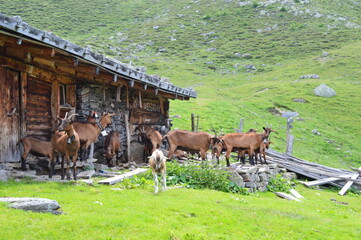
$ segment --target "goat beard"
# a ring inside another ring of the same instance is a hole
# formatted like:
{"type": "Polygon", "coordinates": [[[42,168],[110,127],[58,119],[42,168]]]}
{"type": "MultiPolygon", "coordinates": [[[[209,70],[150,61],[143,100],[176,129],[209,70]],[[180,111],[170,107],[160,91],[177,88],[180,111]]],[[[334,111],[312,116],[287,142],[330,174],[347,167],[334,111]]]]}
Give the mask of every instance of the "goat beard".
{"type": "Polygon", "coordinates": [[[161,162],[157,163],[159,162],[156,162],[156,170],[159,170],[161,167],[161,162]]]}

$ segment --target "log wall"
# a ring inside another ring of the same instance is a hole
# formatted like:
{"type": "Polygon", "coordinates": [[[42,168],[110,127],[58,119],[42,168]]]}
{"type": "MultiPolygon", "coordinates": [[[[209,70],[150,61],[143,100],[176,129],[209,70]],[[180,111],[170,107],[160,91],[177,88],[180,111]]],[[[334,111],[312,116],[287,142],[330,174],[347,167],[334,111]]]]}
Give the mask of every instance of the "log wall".
{"type": "MultiPolygon", "coordinates": [[[[77,58],[67,52],[46,45],[41,43],[24,39],[20,42],[17,37],[0,32],[0,68],[9,69],[17,73],[16,97],[18,101],[17,114],[12,117],[17,123],[11,125],[16,129],[8,130],[0,129],[7,137],[3,138],[2,146],[7,146],[0,150],[0,156],[13,151],[13,144],[26,135],[35,135],[48,140],[57,127],[57,116],[63,116],[66,111],[73,110],[82,115],[88,115],[90,110],[101,112],[115,112],[114,123],[106,129],[120,132],[121,140],[124,149],[128,147],[133,149],[129,152],[133,154],[141,152],[143,147],[136,143],[136,137],[133,129],[139,124],[147,124],[157,127],[165,132],[168,128],[168,119],[169,99],[180,98],[168,93],[159,91],[138,82],[130,81],[118,75],[114,83],[114,74],[91,64],[85,60],[77,58]],[[130,118],[129,130],[130,144],[127,144],[126,138],[125,115],[130,118]],[[65,86],[66,95],[65,99],[60,94],[59,87],[65,86]],[[14,139],[10,143],[7,139],[14,139]]],[[[3,117],[12,109],[1,109],[3,116],[0,121],[0,125],[4,127],[9,118],[3,117]]],[[[96,151],[103,147],[103,140],[100,136],[96,151]]],[[[18,161],[20,157],[8,155],[10,159],[18,161]]],[[[6,94],[8,87],[7,87],[0,90],[6,94]]],[[[98,151],[98,158],[102,157],[102,151],[98,151]]],[[[5,76],[2,81],[6,81],[10,76],[5,76]]],[[[80,121],[85,119],[80,117],[80,121]]],[[[8,99],[3,101],[10,102],[8,99]]]]}

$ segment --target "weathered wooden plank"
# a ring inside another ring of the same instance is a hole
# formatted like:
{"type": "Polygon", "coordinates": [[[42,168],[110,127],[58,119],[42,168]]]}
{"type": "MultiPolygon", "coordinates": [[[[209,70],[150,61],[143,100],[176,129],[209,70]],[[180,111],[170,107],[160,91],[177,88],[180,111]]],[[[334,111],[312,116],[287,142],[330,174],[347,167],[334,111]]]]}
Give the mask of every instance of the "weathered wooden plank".
{"type": "Polygon", "coordinates": [[[290,189],[290,193],[295,197],[299,199],[302,199],[305,198],[294,189],[290,189]]]}
{"type": "Polygon", "coordinates": [[[86,171],[83,171],[77,174],[77,177],[80,178],[89,179],[95,174],[95,170],[90,170],[86,171]]]}
{"type": "Polygon", "coordinates": [[[57,127],[57,117],[59,114],[60,113],[59,108],[59,103],[60,99],[59,92],[59,84],[56,80],[52,82],[52,87],[51,100],[51,104],[52,122],[52,130],[55,130],[57,127]]]}
{"type": "Polygon", "coordinates": [[[126,135],[127,141],[126,139],[127,145],[127,154],[128,162],[132,161],[131,157],[130,148],[131,147],[130,142],[131,142],[130,139],[130,126],[128,113],[125,113],[124,116],[125,125],[126,129],[126,135]]]}
{"type": "MultiPolygon", "coordinates": [[[[339,180],[329,182],[330,186],[331,185],[337,186],[342,188],[346,182],[345,179],[348,176],[352,176],[353,172],[348,170],[342,169],[338,169],[326,166],[321,165],[316,163],[307,162],[306,160],[299,159],[293,156],[289,156],[285,160],[285,155],[277,152],[271,149],[267,150],[267,155],[269,156],[268,160],[273,163],[276,163],[281,166],[289,170],[310,178],[315,179],[335,178],[339,178],[339,180]]],[[[359,180],[354,180],[354,184],[361,190],[361,184],[359,180]]]]}
{"type": "Polygon", "coordinates": [[[289,200],[300,201],[298,198],[294,197],[291,195],[286,193],[280,192],[275,192],[276,195],[282,198],[289,200]]]}
{"type": "Polygon", "coordinates": [[[304,182],[302,183],[308,187],[316,186],[326,184],[331,182],[338,181],[342,180],[342,178],[332,177],[328,177],[330,178],[326,178],[313,181],[308,182],[304,182]]]}
{"type": "MultiPolygon", "coordinates": [[[[344,195],[349,188],[350,188],[353,183],[353,181],[348,181],[338,194],[340,195],[344,195]]],[[[360,173],[354,173],[356,174],[352,175],[351,179],[355,180],[356,179],[358,178],[359,174],[360,173]]]]}
{"type": "Polygon", "coordinates": [[[149,169],[138,168],[130,172],[127,172],[121,175],[117,176],[102,180],[97,183],[101,184],[107,184],[111,185],[121,181],[125,179],[133,177],[135,175],[149,171],[149,169]]]}

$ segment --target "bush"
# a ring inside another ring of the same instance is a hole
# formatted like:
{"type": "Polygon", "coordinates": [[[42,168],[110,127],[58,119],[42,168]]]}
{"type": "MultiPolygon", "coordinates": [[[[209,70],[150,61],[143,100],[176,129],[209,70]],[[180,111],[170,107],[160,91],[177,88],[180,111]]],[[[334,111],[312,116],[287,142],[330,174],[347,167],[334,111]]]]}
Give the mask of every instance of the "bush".
{"type": "Polygon", "coordinates": [[[231,174],[227,171],[223,169],[216,169],[214,165],[195,165],[197,164],[182,165],[176,162],[171,162],[167,164],[167,183],[170,185],[176,185],[178,184],[186,186],[187,188],[200,189],[211,189],[225,192],[229,192],[241,194],[249,193],[244,189],[239,187],[234,183],[230,180],[231,174]]]}
{"type": "Polygon", "coordinates": [[[277,175],[276,177],[270,179],[269,183],[267,187],[268,191],[275,192],[285,192],[289,193],[290,189],[292,188],[291,183],[289,180],[282,178],[282,176],[281,175],[277,175]]]}
{"type": "Polygon", "coordinates": [[[152,175],[150,171],[149,171],[146,173],[142,174],[133,176],[132,178],[126,179],[119,183],[118,187],[125,189],[132,189],[139,188],[146,189],[150,189],[152,188],[154,184],[152,175]]]}

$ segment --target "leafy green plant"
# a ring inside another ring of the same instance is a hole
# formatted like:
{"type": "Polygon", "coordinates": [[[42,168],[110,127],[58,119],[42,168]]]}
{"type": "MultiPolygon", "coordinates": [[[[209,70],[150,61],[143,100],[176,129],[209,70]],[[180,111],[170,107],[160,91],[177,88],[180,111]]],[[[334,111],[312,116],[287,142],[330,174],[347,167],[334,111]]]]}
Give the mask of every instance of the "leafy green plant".
{"type": "Polygon", "coordinates": [[[247,194],[246,190],[239,187],[234,183],[230,179],[231,175],[227,170],[221,169],[216,166],[208,164],[207,165],[203,164],[190,164],[186,165],[180,164],[176,162],[171,162],[167,164],[167,180],[170,185],[176,185],[178,184],[186,186],[187,188],[200,189],[211,189],[220,191],[227,192],[242,194],[247,194]]]}
{"type": "Polygon", "coordinates": [[[271,178],[267,187],[268,190],[272,192],[290,192],[288,191],[292,188],[291,183],[288,179],[283,178],[281,175],[277,175],[276,177],[271,178]]]}
{"type": "Polygon", "coordinates": [[[146,174],[137,175],[133,176],[133,177],[128,179],[124,179],[123,181],[118,184],[119,187],[125,189],[134,189],[138,188],[143,189],[150,189],[152,188],[154,184],[151,174],[149,174],[145,173],[146,174]]]}

